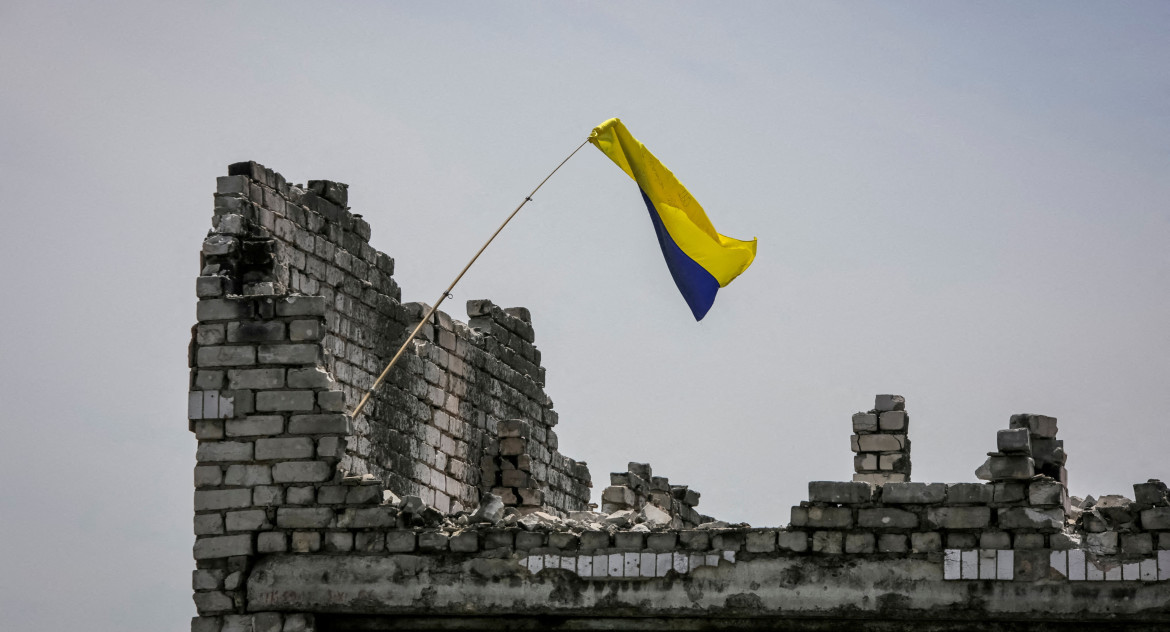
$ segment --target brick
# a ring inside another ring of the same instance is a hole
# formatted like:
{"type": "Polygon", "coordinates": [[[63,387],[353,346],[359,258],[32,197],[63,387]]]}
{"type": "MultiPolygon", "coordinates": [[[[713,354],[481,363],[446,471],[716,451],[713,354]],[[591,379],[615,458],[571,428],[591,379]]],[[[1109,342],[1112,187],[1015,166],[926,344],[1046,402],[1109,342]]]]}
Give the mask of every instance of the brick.
{"type": "Polygon", "coordinates": [[[318,406],[322,411],[331,412],[345,412],[347,409],[344,393],[340,391],[322,391],[317,393],[317,398],[318,406]]]}
{"type": "Polygon", "coordinates": [[[225,527],[227,531],[253,531],[267,525],[267,516],[265,510],[248,510],[244,511],[234,511],[226,513],[225,522],[225,527]]]}
{"type": "Polygon", "coordinates": [[[237,320],[250,319],[253,314],[251,301],[247,300],[223,299],[204,299],[197,302],[197,320],[201,322],[223,320],[237,320]]]}
{"type": "Polygon", "coordinates": [[[872,502],[874,488],[867,483],[857,482],[843,482],[813,481],[808,484],[810,502],[821,502],[843,504],[858,504],[872,502]]]}
{"type": "Polygon", "coordinates": [[[634,505],[636,501],[635,493],[627,487],[615,486],[610,486],[605,489],[602,494],[602,499],[603,503],[611,503],[626,507],[630,507],[634,505]]]}
{"type": "Polygon", "coordinates": [[[326,528],[330,526],[334,519],[334,510],[327,507],[310,507],[306,508],[296,507],[282,507],[277,509],[276,523],[279,528],[304,529],[326,528]]]}
{"type": "Polygon", "coordinates": [[[891,431],[904,431],[907,427],[908,418],[905,411],[887,411],[879,414],[879,429],[884,432],[891,431]]]}
{"type": "Polygon", "coordinates": [[[278,344],[276,345],[259,345],[257,356],[260,364],[316,364],[320,359],[321,346],[317,344],[278,344]]]}
{"type": "Polygon", "coordinates": [[[241,322],[231,322],[227,324],[227,342],[263,342],[282,341],[285,337],[285,323],[278,321],[245,321],[241,322]]]}
{"type": "Polygon", "coordinates": [[[879,412],[884,412],[888,411],[901,410],[905,410],[905,401],[904,396],[888,394],[880,394],[875,397],[875,410],[879,412]]]}
{"type": "Polygon", "coordinates": [[[751,531],[746,534],[746,550],[753,553],[774,552],[777,548],[777,532],[772,530],[765,530],[763,531],[751,531]]]}
{"type": "Polygon", "coordinates": [[[325,536],[324,549],[327,551],[344,552],[351,551],[354,547],[354,534],[349,532],[339,531],[327,532],[325,536]]]}
{"type": "Polygon", "coordinates": [[[1143,510],[1140,515],[1140,522],[1143,529],[1152,530],[1170,530],[1170,508],[1164,507],[1156,507],[1149,509],[1143,510]]]}
{"type": "Polygon", "coordinates": [[[353,432],[351,421],[347,415],[335,413],[332,414],[292,415],[289,422],[288,434],[334,434],[347,435],[353,432]]]}
{"type": "Polygon", "coordinates": [[[246,461],[252,459],[253,451],[253,444],[248,442],[213,441],[215,442],[200,442],[197,451],[196,459],[200,462],[246,461]]]}
{"type": "Polygon", "coordinates": [[[198,560],[211,559],[253,554],[252,536],[248,534],[240,535],[209,537],[202,537],[196,540],[193,550],[194,558],[198,560]]]}
{"type": "Polygon", "coordinates": [[[794,552],[803,552],[808,550],[809,546],[809,537],[807,532],[794,530],[778,531],[777,545],[779,549],[794,552]]]}
{"type": "Polygon", "coordinates": [[[1057,431],[1057,418],[1041,415],[1027,414],[1011,415],[1009,424],[1010,428],[1027,428],[1032,437],[1045,438],[1055,438],[1057,431]]]}
{"type": "Polygon", "coordinates": [[[873,509],[860,509],[858,516],[858,525],[867,528],[892,529],[912,529],[917,527],[919,522],[918,516],[913,512],[892,508],[877,508],[873,509]]]}
{"type": "Polygon", "coordinates": [[[1031,455],[1031,444],[1029,432],[1027,428],[1019,428],[1017,429],[1006,429],[997,431],[997,450],[1002,453],[1031,455]]]}
{"type": "Polygon", "coordinates": [[[320,367],[311,367],[307,368],[297,368],[288,370],[288,385],[291,388],[302,389],[330,389],[334,387],[335,383],[333,379],[325,369],[320,367]]]}
{"type": "Polygon", "coordinates": [[[200,367],[224,367],[252,365],[256,363],[256,349],[251,346],[205,346],[197,348],[196,357],[196,364],[200,367]]]}
{"type": "Polygon", "coordinates": [[[855,413],[852,418],[853,431],[856,433],[870,433],[877,432],[878,428],[878,416],[871,413],[855,413]]]}
{"type": "Polygon", "coordinates": [[[465,531],[451,536],[449,543],[450,550],[454,552],[471,553],[478,551],[479,545],[478,533],[472,531],[465,531]]]}
{"type": "Polygon", "coordinates": [[[284,428],[284,417],[277,415],[254,415],[239,419],[230,419],[225,422],[225,432],[228,437],[244,437],[280,435],[284,428]]]}
{"type": "Polygon", "coordinates": [[[211,514],[195,514],[193,522],[193,531],[195,535],[218,535],[223,534],[224,530],[223,516],[217,512],[211,514]]]}
{"type": "Polygon", "coordinates": [[[252,487],[272,484],[271,468],[267,465],[247,464],[234,464],[228,467],[224,480],[224,484],[231,486],[252,487]]]}
{"type": "Polygon", "coordinates": [[[257,535],[257,551],[260,553],[281,553],[286,552],[288,547],[286,535],[282,532],[264,532],[257,535]]]}
{"type": "MultiPolygon", "coordinates": [[[[213,591],[209,592],[197,592],[193,596],[197,612],[202,615],[221,613],[234,611],[234,602],[230,596],[223,592],[213,591]]],[[[200,617],[197,619],[193,619],[192,632],[202,632],[206,630],[213,630],[213,632],[221,632],[220,617],[200,617]],[[214,625],[201,623],[203,620],[214,621],[214,625]],[[194,624],[199,621],[198,627],[194,624]]]]}
{"type": "Polygon", "coordinates": [[[873,533],[867,532],[850,532],[845,535],[844,549],[846,553],[856,554],[871,553],[875,552],[875,538],[873,533]]]}
{"type": "Polygon", "coordinates": [[[255,404],[257,411],[267,412],[274,411],[313,411],[315,400],[314,391],[298,390],[296,391],[262,391],[256,394],[256,400],[255,404]]]}
{"type": "Polygon", "coordinates": [[[324,316],[326,311],[326,302],[324,296],[291,296],[286,299],[276,302],[276,315],[284,317],[297,316],[324,316]]]}
{"type": "Polygon", "coordinates": [[[319,550],[321,545],[321,534],[318,532],[296,531],[292,533],[291,542],[291,547],[292,551],[302,553],[315,552],[319,550]]]}
{"type": "MultiPolygon", "coordinates": [[[[1041,549],[1045,548],[1045,538],[1044,534],[1034,533],[1019,533],[1015,535],[1013,546],[1015,549],[1026,550],[1041,549]]],[[[1052,548],[1054,549],[1058,548],[1054,542],[1052,548]]]]}
{"type": "Polygon", "coordinates": [[[895,504],[935,504],[942,503],[946,496],[946,485],[942,483],[891,482],[883,486],[881,496],[881,502],[895,504]]]}
{"type": "Polygon", "coordinates": [[[992,480],[1029,480],[1035,473],[1034,462],[1030,457],[1022,455],[993,455],[988,459],[992,480]]]}
{"type": "Polygon", "coordinates": [[[927,509],[926,518],[927,524],[933,528],[956,529],[980,529],[990,525],[991,511],[989,507],[932,507],[927,509]]]}
{"type": "Polygon", "coordinates": [[[1007,549],[1011,548],[1011,537],[1009,533],[1001,531],[983,531],[979,536],[979,547],[982,549],[1007,549]]]}
{"type": "Polygon", "coordinates": [[[227,371],[230,389],[275,389],[284,387],[284,368],[260,368],[258,369],[240,369],[227,371]]]}
{"type": "Polygon", "coordinates": [[[282,460],[311,458],[314,453],[314,444],[311,438],[304,437],[295,438],[276,438],[258,439],[255,443],[255,460],[282,460]]]}
{"type": "Polygon", "coordinates": [[[620,531],[614,534],[614,548],[624,551],[641,551],[645,546],[645,538],[644,534],[639,532],[620,531]]]}
{"type": "Polygon", "coordinates": [[[1057,481],[1049,480],[1041,480],[1031,482],[1028,487],[1028,501],[1030,505],[1037,506],[1058,506],[1063,507],[1068,498],[1067,493],[1064,486],[1057,481]]]}
{"type": "Polygon", "coordinates": [[[812,548],[813,552],[828,554],[839,554],[843,552],[843,533],[839,531],[814,531],[812,539],[812,548]]]}
{"type": "Polygon", "coordinates": [[[880,553],[906,553],[909,549],[907,536],[902,534],[880,534],[877,536],[876,551],[880,553]]]}
{"type": "Polygon", "coordinates": [[[354,549],[361,552],[380,552],[385,550],[385,534],[377,532],[358,532],[355,536],[354,549]]]}
{"type": "Polygon", "coordinates": [[[807,515],[807,526],[823,528],[848,528],[853,525],[852,514],[852,510],[844,507],[809,507],[807,515]]]}
{"type": "Polygon", "coordinates": [[[910,534],[911,548],[912,552],[916,553],[931,552],[937,552],[942,550],[942,541],[941,534],[934,532],[919,532],[910,534]]]}
{"type": "Polygon", "coordinates": [[[220,466],[216,465],[205,466],[201,465],[194,468],[194,483],[195,487],[212,487],[221,485],[223,478],[223,472],[220,466]]]}
{"type": "Polygon", "coordinates": [[[347,508],[338,517],[337,527],[342,528],[384,528],[394,526],[396,514],[391,507],[376,506],[363,508],[347,508]]]}
{"type": "Polygon", "coordinates": [[[857,437],[857,443],[860,451],[867,452],[884,452],[905,451],[906,447],[906,435],[900,434],[871,434],[869,435],[862,435],[857,437]]]}
{"type": "Polygon", "coordinates": [[[201,370],[197,372],[194,385],[196,389],[217,391],[223,388],[226,372],[219,370],[201,370]]]}
{"type": "Polygon", "coordinates": [[[946,504],[950,505],[955,504],[987,504],[992,502],[992,486],[980,483],[956,483],[946,485],[946,504]]]}
{"type": "Polygon", "coordinates": [[[677,533],[654,533],[647,536],[647,545],[649,549],[658,552],[666,552],[673,551],[678,546],[678,537],[677,533]]]}
{"type": "Polygon", "coordinates": [[[1013,507],[998,510],[998,523],[1001,529],[1024,529],[1054,531],[1058,531],[1063,528],[1065,521],[1065,515],[1062,508],[1042,509],[1027,507],[1013,507]]]}
{"type": "Polygon", "coordinates": [[[230,490],[197,490],[194,494],[194,511],[206,511],[239,508],[246,508],[251,506],[252,491],[248,489],[234,489],[230,490]]]}
{"type": "Polygon", "coordinates": [[[446,534],[438,532],[423,532],[418,535],[418,548],[423,551],[443,551],[448,549],[449,539],[446,534]]]}
{"type": "Polygon", "coordinates": [[[329,463],[322,461],[289,461],[274,464],[272,470],[273,482],[282,483],[307,482],[322,482],[327,481],[333,477],[334,469],[329,463]]]}
{"type": "Polygon", "coordinates": [[[1152,534],[1146,533],[1124,533],[1120,535],[1120,549],[1122,554],[1130,558],[1150,555],[1154,552],[1152,534]]]}
{"type": "Polygon", "coordinates": [[[289,339],[293,341],[315,341],[321,339],[323,333],[320,320],[315,319],[305,319],[301,320],[295,320],[289,323],[289,339]]]}

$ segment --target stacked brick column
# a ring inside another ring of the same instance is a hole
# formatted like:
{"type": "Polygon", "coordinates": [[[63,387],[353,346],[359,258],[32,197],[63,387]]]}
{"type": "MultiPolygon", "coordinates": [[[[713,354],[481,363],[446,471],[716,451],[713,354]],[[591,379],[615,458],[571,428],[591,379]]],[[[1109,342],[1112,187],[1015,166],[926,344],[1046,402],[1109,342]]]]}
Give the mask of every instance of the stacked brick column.
{"type": "Polygon", "coordinates": [[[906,411],[904,398],[897,395],[877,395],[874,408],[868,412],[858,412],[853,417],[853,434],[851,438],[851,449],[856,454],[854,458],[855,472],[852,480],[880,485],[890,482],[905,482],[910,480],[911,467],[910,452],[911,445],[908,436],[909,417],[906,411]]]}

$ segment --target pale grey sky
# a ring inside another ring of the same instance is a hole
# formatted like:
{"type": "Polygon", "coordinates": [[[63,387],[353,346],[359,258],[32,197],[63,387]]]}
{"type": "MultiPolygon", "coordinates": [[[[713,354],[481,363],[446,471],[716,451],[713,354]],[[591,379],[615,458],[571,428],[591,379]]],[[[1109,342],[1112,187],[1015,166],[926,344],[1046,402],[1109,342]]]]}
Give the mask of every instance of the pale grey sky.
{"type": "Polygon", "coordinates": [[[701,511],[758,525],[783,525],[810,481],[850,478],[849,418],[881,391],[904,394],[911,414],[915,480],[969,481],[1012,412],[1058,415],[1075,494],[1132,493],[1132,482],[1167,478],[1165,417],[1170,409],[1170,211],[1170,4],[1162,2],[406,3],[55,2],[11,0],[0,5],[0,181],[4,210],[0,252],[7,273],[0,345],[5,444],[0,491],[0,626],[7,630],[185,630],[190,616],[191,474],[195,444],[184,419],[185,365],[199,244],[209,225],[214,180],[232,161],[258,160],[297,182],[324,178],[351,183],[351,206],[373,224],[373,245],[395,257],[405,299],[431,301],[509,210],[599,122],[616,115],[680,177],[725,235],[759,239],[759,258],[697,325],[669,278],[636,186],[588,146],[547,185],[455,291],[455,308],[471,297],[531,307],[566,455],[590,462],[598,493],[611,472],[636,459],[703,493],[701,511]]]}

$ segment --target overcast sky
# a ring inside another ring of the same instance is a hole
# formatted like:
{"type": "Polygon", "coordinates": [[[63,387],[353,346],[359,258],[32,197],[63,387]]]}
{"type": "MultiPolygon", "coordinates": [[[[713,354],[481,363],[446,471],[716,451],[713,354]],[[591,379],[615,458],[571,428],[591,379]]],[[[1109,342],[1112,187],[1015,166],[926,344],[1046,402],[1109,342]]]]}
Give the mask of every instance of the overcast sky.
{"type": "Polygon", "coordinates": [[[616,115],[687,185],[723,234],[760,241],[756,264],[719,295],[707,319],[696,324],[669,276],[635,185],[599,152],[587,146],[550,181],[454,292],[453,315],[472,297],[531,308],[565,455],[590,463],[597,494],[632,459],[703,493],[699,510],[727,520],[782,526],[811,481],[851,478],[850,416],[884,392],[907,396],[916,481],[969,481],[1013,412],[1059,416],[1074,494],[1132,493],[1131,483],[1170,476],[1166,463],[1170,324],[1170,4],[1163,2],[526,3],[56,2],[9,0],[0,4],[0,256],[6,271],[0,378],[5,448],[0,464],[0,626],[7,630],[185,630],[194,611],[190,597],[193,438],[185,423],[186,357],[200,242],[209,226],[215,180],[231,162],[256,159],[296,182],[326,178],[350,183],[350,204],[373,225],[373,245],[395,257],[405,300],[432,301],[499,222],[597,124],[616,115]]]}

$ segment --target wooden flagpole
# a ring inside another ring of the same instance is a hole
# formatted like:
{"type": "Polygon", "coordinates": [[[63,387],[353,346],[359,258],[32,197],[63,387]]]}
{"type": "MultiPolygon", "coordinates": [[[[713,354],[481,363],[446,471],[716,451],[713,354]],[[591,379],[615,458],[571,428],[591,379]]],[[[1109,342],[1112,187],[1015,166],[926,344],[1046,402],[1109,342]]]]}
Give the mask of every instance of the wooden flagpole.
{"type": "Polygon", "coordinates": [[[453,289],[479,257],[499,234],[527,203],[532,201],[532,197],[553,175],[589,141],[588,137],[575,149],[534,188],[504,221],[481,247],[441,295],[406,339],[385,368],[351,413],[351,418],[356,418],[361,412],[371,396],[384,380],[426,323],[428,323],[444,300],[449,297],[453,289]]]}

